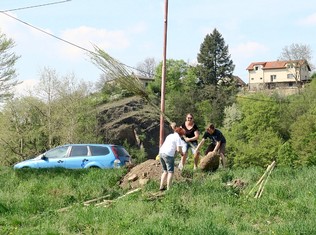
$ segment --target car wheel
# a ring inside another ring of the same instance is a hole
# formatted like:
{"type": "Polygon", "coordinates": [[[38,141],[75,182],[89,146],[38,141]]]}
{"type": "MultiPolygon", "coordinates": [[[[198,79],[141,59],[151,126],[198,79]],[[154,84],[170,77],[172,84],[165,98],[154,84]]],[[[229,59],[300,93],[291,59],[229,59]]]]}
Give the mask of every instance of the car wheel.
{"type": "Polygon", "coordinates": [[[100,169],[100,167],[96,166],[92,166],[88,168],[92,169],[100,169]]]}

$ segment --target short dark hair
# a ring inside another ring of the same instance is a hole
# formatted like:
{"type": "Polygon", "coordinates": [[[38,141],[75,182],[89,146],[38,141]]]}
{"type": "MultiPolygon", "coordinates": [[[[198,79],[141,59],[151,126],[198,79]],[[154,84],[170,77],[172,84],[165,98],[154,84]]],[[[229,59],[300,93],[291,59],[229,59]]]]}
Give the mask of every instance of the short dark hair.
{"type": "Polygon", "coordinates": [[[210,129],[214,130],[215,128],[215,126],[212,122],[209,126],[209,130],[210,129]]]}

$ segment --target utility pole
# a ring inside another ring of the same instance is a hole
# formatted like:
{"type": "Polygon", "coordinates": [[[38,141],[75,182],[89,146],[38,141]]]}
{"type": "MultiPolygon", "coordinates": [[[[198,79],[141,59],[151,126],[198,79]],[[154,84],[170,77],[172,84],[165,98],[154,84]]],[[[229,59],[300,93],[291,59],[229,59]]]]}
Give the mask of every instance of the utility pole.
{"type": "Polygon", "coordinates": [[[165,103],[165,90],[166,70],[166,57],[167,41],[167,37],[168,9],[168,0],[165,0],[165,5],[164,24],[164,33],[163,50],[163,54],[162,73],[161,94],[161,105],[160,124],[160,139],[159,146],[161,146],[164,140],[164,123],[165,103]]]}

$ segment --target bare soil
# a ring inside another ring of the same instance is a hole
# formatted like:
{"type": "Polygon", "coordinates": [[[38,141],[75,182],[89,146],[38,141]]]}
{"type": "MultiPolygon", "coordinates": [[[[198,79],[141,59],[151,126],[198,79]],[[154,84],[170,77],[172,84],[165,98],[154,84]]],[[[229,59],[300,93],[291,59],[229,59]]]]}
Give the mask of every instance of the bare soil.
{"type": "MultiPolygon", "coordinates": [[[[120,184],[121,187],[125,189],[131,189],[135,188],[142,187],[149,181],[151,180],[155,181],[160,182],[160,180],[162,172],[162,167],[160,163],[161,162],[154,159],[150,159],[146,161],[131,168],[129,172],[125,175],[120,184]]],[[[184,177],[181,176],[181,171],[176,167],[175,166],[174,176],[173,180],[175,181],[184,180],[184,177]]]]}

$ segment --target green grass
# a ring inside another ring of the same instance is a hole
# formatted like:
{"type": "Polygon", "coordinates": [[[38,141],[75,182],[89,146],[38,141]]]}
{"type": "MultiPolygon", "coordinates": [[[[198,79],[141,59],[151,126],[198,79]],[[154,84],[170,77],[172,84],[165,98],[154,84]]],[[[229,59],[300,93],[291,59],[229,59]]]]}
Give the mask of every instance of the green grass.
{"type": "Polygon", "coordinates": [[[158,182],[152,181],[142,190],[117,200],[108,207],[83,206],[82,202],[105,195],[109,195],[111,200],[127,193],[119,187],[118,183],[122,176],[126,173],[126,169],[104,170],[65,170],[61,169],[37,170],[32,169],[15,171],[11,168],[3,167],[0,170],[0,234],[35,234],[154,234],[214,234],[218,235],[225,234],[316,234],[316,213],[315,202],[316,186],[314,179],[315,167],[298,169],[280,168],[275,168],[269,178],[261,198],[255,200],[254,195],[246,196],[264,172],[264,169],[252,168],[241,170],[227,170],[220,169],[216,172],[211,174],[189,171],[184,173],[192,178],[185,182],[175,182],[171,190],[165,192],[163,197],[152,197],[159,187],[158,182]],[[246,182],[246,187],[241,189],[228,186],[227,182],[238,178],[246,182]],[[66,210],[58,211],[63,207],[70,207],[66,210]]]}

